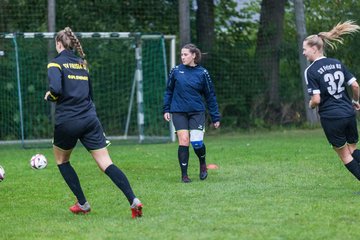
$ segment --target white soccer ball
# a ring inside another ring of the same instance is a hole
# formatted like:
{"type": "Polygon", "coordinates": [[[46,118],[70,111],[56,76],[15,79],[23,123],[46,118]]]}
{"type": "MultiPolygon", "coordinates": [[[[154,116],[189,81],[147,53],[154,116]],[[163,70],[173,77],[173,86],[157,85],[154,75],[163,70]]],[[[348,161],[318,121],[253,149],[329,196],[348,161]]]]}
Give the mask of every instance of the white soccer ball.
{"type": "Polygon", "coordinates": [[[5,176],[5,172],[4,168],[0,165],[0,182],[4,180],[5,176]]]}
{"type": "Polygon", "coordinates": [[[31,167],[34,169],[44,169],[47,165],[47,160],[45,156],[41,154],[37,154],[33,156],[32,155],[30,162],[31,167]]]}

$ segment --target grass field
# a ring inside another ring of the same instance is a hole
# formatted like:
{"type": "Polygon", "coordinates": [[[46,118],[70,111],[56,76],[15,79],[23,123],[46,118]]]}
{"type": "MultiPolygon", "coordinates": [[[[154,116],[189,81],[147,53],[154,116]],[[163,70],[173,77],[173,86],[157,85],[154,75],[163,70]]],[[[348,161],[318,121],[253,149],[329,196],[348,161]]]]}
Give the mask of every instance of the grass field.
{"type": "Polygon", "coordinates": [[[24,150],[16,146],[0,147],[0,164],[6,169],[6,179],[0,183],[0,239],[307,239],[360,239],[360,184],[345,168],[327,143],[321,129],[270,132],[266,133],[225,134],[207,136],[205,140],[207,148],[207,162],[219,164],[219,170],[209,170],[209,178],[201,182],[198,177],[198,161],[191,149],[190,156],[189,174],[193,181],[189,184],[180,183],[180,171],[177,160],[177,144],[131,145],[114,145],[109,148],[113,160],[127,175],[135,192],[144,204],[144,218],[133,220],[125,197],[99,169],[83,147],[79,147],[73,152],[72,163],[77,170],[86,196],[92,207],[92,212],[87,215],[72,215],[67,208],[76,201],[62,179],[55,164],[51,149],[36,149],[24,150]],[[37,152],[45,154],[50,162],[45,170],[32,170],[29,165],[29,158],[37,152]]]}

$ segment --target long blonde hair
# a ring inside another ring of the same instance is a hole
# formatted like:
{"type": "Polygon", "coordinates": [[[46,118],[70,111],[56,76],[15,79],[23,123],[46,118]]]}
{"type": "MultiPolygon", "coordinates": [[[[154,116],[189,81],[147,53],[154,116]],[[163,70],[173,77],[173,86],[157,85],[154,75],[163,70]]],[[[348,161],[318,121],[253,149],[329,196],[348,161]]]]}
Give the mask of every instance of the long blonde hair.
{"type": "Polygon", "coordinates": [[[321,32],[315,35],[311,35],[305,38],[304,41],[306,41],[309,46],[316,46],[317,48],[318,49],[323,51],[325,46],[327,45],[331,47],[332,49],[336,49],[337,47],[336,43],[343,44],[343,39],[340,35],[351,34],[357,32],[360,30],[360,26],[356,25],[354,21],[349,20],[342,23],[339,23],[335,26],[328,32],[321,32]]]}
{"type": "Polygon", "coordinates": [[[73,50],[75,48],[78,53],[83,60],[84,61],[83,64],[87,64],[85,59],[85,55],[86,56],[84,52],[81,44],[77,37],[73,32],[70,27],[65,27],[64,29],[58,32],[55,39],[57,42],[61,42],[65,49],[69,50],[73,50]]]}

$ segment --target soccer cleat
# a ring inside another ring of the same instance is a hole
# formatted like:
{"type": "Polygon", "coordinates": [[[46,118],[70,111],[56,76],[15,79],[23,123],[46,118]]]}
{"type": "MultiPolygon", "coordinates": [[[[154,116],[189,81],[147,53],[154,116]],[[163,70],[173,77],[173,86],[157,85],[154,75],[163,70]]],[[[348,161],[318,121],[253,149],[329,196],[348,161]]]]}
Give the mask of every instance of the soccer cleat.
{"type": "Polygon", "coordinates": [[[205,180],[207,177],[208,176],[206,164],[204,164],[200,166],[200,175],[199,173],[200,180],[205,180]]]}
{"type": "Polygon", "coordinates": [[[190,183],[191,181],[191,179],[186,175],[182,177],[182,182],[185,183],[190,183]]]}
{"type": "Polygon", "coordinates": [[[131,206],[132,218],[137,218],[142,217],[142,210],[143,206],[139,199],[137,198],[136,197],[133,201],[132,205],[131,206]]]}
{"type": "Polygon", "coordinates": [[[75,214],[86,214],[90,212],[91,210],[90,206],[88,202],[87,203],[86,201],[84,205],[81,205],[77,202],[76,204],[69,208],[70,211],[75,214]]]}

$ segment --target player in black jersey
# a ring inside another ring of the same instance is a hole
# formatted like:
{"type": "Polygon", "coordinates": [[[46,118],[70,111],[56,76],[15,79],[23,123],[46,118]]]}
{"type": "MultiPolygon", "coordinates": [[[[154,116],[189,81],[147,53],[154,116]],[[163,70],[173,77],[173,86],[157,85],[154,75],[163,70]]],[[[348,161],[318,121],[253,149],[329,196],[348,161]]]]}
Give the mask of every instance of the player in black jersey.
{"type": "Polygon", "coordinates": [[[358,134],[356,118],[356,110],[360,110],[359,97],[359,86],[355,78],[339,60],[325,57],[323,48],[327,45],[334,49],[336,47],[335,43],[342,43],[341,35],[346,34],[350,34],[359,31],[360,27],[350,20],[345,22],[337,24],[330,32],[321,32],[315,35],[308,36],[303,42],[303,54],[312,63],[305,71],[305,79],[311,99],[309,102],[309,108],[318,108],[321,124],[328,140],[348,170],[360,181],[360,150],[357,150],[358,134]],[[352,99],[347,92],[346,86],[350,87],[352,91],[352,99]]]}
{"type": "Polygon", "coordinates": [[[133,218],[142,217],[142,204],[139,199],[135,196],[127,178],[123,172],[116,166],[113,163],[106,148],[109,144],[105,136],[100,122],[97,117],[92,95],[91,83],[84,52],[78,39],[68,26],[57,34],[55,39],[56,49],[58,54],[48,65],[49,90],[45,95],[45,100],[54,102],[56,103],[55,122],[53,149],[57,165],[61,174],[71,190],[77,198],[77,202],[74,206],[70,207],[70,211],[76,214],[81,213],[85,214],[90,212],[90,206],[85,197],[77,174],[70,163],[70,155],[78,140],[79,140],[92,155],[100,169],[107,174],[110,178],[124,194],[127,198],[130,204],[133,218]],[[76,56],[74,52],[76,50],[81,57],[76,56]]]}

